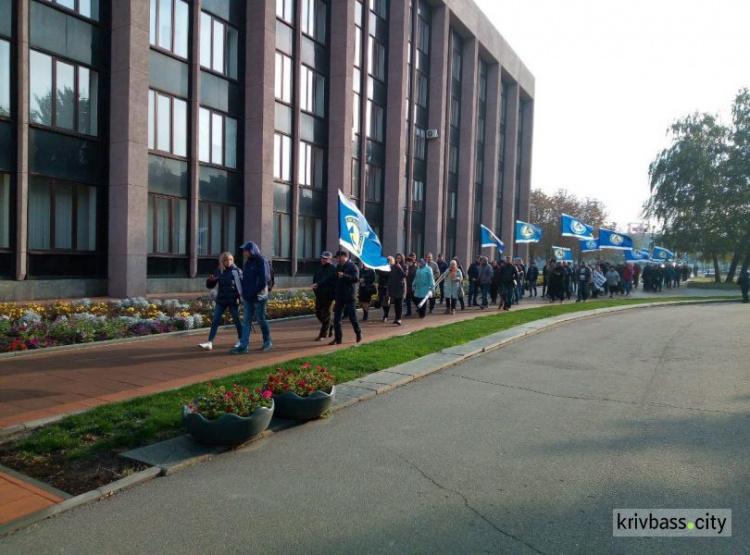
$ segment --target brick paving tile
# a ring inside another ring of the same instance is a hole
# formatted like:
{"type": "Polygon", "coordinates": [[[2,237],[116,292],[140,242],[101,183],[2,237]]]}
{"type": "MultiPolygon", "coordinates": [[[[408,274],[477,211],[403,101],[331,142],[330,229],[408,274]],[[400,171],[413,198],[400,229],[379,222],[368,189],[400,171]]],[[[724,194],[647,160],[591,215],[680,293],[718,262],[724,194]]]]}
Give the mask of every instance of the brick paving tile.
{"type": "Polygon", "coordinates": [[[61,502],[62,498],[40,489],[33,485],[25,482],[19,478],[0,472],[0,525],[7,523],[55,504],[61,502]]]}

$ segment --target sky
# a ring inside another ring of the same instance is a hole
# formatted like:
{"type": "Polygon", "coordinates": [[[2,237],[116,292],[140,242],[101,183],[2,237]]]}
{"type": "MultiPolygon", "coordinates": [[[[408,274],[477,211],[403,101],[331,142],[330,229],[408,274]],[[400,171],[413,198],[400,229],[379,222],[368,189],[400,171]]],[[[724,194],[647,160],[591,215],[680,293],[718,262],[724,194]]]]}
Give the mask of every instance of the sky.
{"type": "Polygon", "coordinates": [[[640,210],[649,195],[648,166],[662,149],[670,146],[666,132],[672,122],[695,111],[717,113],[729,124],[733,99],[740,88],[750,86],[750,0],[632,0],[624,3],[607,0],[475,0],[536,78],[532,187],[549,193],[564,188],[580,197],[593,197],[605,203],[610,218],[623,230],[628,223],[641,221],[640,210]]]}

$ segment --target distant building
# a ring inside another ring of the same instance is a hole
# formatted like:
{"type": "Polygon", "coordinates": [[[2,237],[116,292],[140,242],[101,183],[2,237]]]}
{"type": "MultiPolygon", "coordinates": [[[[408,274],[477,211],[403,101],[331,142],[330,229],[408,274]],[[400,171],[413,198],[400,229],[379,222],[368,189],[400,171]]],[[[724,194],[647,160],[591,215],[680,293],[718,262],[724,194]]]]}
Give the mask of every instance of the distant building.
{"type": "Polygon", "coordinates": [[[253,239],[270,258],[280,285],[308,284],[320,250],[337,248],[337,190],[354,197],[381,238],[386,251],[443,252],[460,257],[464,265],[479,248],[479,223],[492,226],[511,249],[515,219],[528,219],[534,107],[534,77],[472,0],[249,0],[0,0],[0,300],[107,295],[122,296],[201,290],[221,251],[237,252],[240,242],[253,239]]]}

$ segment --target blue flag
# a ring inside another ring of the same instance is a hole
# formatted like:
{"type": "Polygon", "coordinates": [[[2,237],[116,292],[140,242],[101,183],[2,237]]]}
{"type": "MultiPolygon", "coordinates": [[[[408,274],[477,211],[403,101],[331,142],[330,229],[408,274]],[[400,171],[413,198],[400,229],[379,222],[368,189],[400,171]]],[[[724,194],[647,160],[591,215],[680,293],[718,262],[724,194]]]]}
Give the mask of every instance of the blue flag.
{"type": "Polygon", "coordinates": [[[630,249],[624,251],[625,257],[626,262],[633,263],[644,263],[649,261],[649,252],[636,249],[630,249]]]}
{"type": "Polygon", "coordinates": [[[573,217],[562,213],[561,224],[562,236],[573,237],[581,239],[594,239],[593,234],[593,227],[588,225],[573,217]]]}
{"type": "Polygon", "coordinates": [[[382,253],[382,246],[379,239],[355,204],[339,191],[339,225],[340,245],[362,261],[365,266],[378,270],[391,271],[387,260],[382,253]]]}
{"type": "Polygon", "coordinates": [[[541,241],[542,237],[542,229],[531,224],[519,221],[516,221],[515,243],[535,243],[541,241]]]}
{"type": "Polygon", "coordinates": [[[483,225],[480,225],[481,233],[481,247],[496,247],[500,253],[504,251],[504,244],[490,229],[483,225]]]}
{"type": "Polygon", "coordinates": [[[599,249],[599,239],[581,239],[579,243],[580,252],[582,253],[598,251],[599,249]]]}
{"type": "Polygon", "coordinates": [[[674,253],[665,248],[659,247],[654,247],[651,255],[651,259],[656,262],[666,262],[674,259],[675,257],[674,253]]]}
{"type": "Polygon", "coordinates": [[[634,245],[632,238],[624,234],[619,233],[601,228],[599,235],[599,241],[600,249],[612,249],[625,250],[632,249],[634,245]]]}
{"type": "Polygon", "coordinates": [[[552,248],[552,256],[558,261],[574,261],[572,250],[570,248],[566,248],[554,246],[552,248]]]}

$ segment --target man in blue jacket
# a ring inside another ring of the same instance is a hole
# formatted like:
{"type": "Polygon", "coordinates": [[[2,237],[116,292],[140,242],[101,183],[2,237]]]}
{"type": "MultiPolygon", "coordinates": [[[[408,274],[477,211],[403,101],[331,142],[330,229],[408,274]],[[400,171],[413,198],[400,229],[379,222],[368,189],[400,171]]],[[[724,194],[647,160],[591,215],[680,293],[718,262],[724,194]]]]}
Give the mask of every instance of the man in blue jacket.
{"type": "Polygon", "coordinates": [[[342,250],[337,253],[338,264],[336,270],[336,281],[334,295],[335,300],[334,319],[334,339],[328,345],[337,345],[342,343],[343,337],[341,323],[343,317],[348,316],[356,336],[356,342],[360,343],[362,339],[361,329],[358,322],[356,311],[356,295],[359,282],[359,269],[349,258],[348,252],[342,250]]]}
{"type": "Polygon", "coordinates": [[[259,247],[251,240],[242,246],[245,263],[243,270],[242,289],[244,313],[242,335],[239,345],[231,350],[231,354],[248,354],[249,340],[253,315],[257,321],[261,330],[263,338],[262,351],[269,351],[272,347],[271,336],[266,314],[267,305],[269,294],[269,284],[271,280],[271,269],[270,264],[266,258],[262,256],[259,247]]]}

